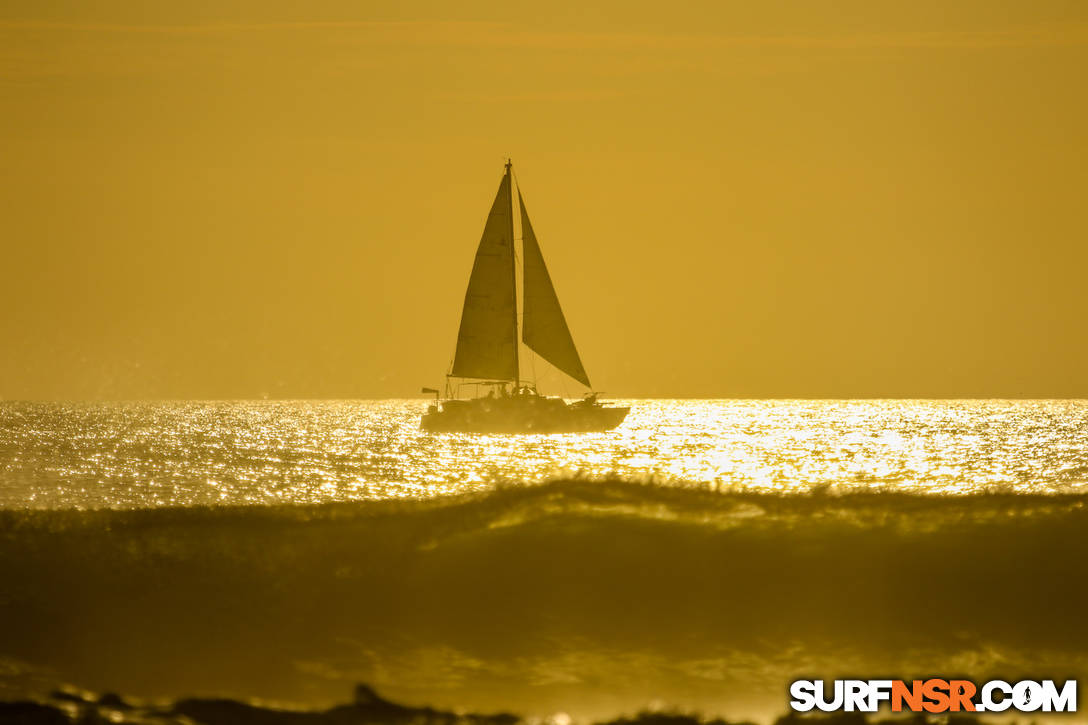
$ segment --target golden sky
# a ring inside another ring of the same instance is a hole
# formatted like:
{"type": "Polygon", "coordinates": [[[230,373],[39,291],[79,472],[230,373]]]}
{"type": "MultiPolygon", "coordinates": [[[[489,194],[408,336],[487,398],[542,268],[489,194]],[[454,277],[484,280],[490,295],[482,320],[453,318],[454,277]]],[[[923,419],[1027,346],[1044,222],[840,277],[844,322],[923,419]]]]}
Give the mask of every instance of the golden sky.
{"type": "MultiPolygon", "coordinates": [[[[451,359],[468,272],[506,157],[510,155],[583,362],[597,387],[615,395],[766,397],[1088,397],[1088,2],[634,2],[584,3],[132,2],[0,3],[0,398],[406,397],[441,381],[451,359]]],[[[555,373],[540,378],[545,392],[581,392],[555,373]]]]}

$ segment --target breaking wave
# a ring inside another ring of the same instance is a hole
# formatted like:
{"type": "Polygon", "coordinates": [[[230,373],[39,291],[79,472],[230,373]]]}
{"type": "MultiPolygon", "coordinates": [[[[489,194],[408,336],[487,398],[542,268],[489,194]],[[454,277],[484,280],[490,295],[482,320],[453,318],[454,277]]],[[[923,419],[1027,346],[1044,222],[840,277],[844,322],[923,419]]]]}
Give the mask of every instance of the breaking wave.
{"type": "Polygon", "coordinates": [[[149,696],[199,693],[328,705],[353,682],[373,682],[393,697],[480,709],[513,708],[528,714],[565,710],[591,718],[663,701],[743,717],[783,711],[786,682],[799,677],[957,675],[974,678],[1057,677],[1088,673],[1088,622],[1083,615],[1088,586],[1088,496],[993,493],[948,497],[821,490],[795,495],[715,491],[617,480],[565,480],[448,499],[273,507],[208,507],[89,511],[0,511],[0,639],[3,655],[92,688],[149,696]]]}

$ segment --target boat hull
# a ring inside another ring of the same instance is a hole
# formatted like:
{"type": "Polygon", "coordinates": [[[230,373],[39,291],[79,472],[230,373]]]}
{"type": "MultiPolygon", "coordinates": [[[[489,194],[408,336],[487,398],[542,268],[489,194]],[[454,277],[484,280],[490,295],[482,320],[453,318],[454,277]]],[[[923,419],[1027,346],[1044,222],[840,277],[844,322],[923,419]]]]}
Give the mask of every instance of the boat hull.
{"type": "Polygon", "coordinates": [[[630,410],[626,407],[609,407],[597,404],[571,403],[552,398],[531,397],[526,399],[512,398],[480,399],[467,401],[445,401],[440,409],[433,405],[423,416],[420,427],[427,432],[453,432],[491,434],[524,434],[598,432],[610,430],[620,425],[630,410]]]}

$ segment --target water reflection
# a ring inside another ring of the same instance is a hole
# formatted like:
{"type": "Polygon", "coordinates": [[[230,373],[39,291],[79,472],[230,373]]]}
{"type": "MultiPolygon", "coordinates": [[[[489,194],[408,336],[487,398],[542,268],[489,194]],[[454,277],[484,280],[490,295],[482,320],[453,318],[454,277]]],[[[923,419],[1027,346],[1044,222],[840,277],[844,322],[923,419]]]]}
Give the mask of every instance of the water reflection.
{"type": "Polygon", "coordinates": [[[886,487],[938,493],[967,493],[997,486],[1027,493],[1077,489],[1088,479],[1088,404],[1084,401],[828,401],[629,400],[633,412],[619,429],[605,433],[526,436],[427,435],[418,429],[421,401],[58,403],[0,403],[0,505],[11,507],[148,507],[172,505],[296,503],[438,496],[487,489],[503,481],[530,482],[566,475],[617,476],[764,490],[806,490],[813,486],[886,487]]]}

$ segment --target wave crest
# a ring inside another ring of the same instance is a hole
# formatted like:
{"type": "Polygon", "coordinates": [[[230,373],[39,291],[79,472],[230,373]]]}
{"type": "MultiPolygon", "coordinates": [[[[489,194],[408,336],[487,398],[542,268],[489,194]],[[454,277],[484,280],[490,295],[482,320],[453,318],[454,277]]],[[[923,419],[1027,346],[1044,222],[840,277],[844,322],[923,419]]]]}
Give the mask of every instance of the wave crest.
{"type": "Polygon", "coordinates": [[[515,690],[530,711],[594,692],[643,698],[651,681],[665,700],[711,708],[727,697],[732,704],[757,690],[781,707],[782,685],[788,678],[886,672],[906,677],[951,669],[971,678],[1038,676],[1037,663],[1047,661],[1056,675],[1087,671],[1088,631],[1082,604],[1088,594],[1088,498],[1076,495],[979,494],[967,497],[824,491],[787,495],[698,489],[618,480],[573,479],[532,486],[506,485],[483,495],[417,502],[103,511],[0,511],[0,633],[4,654],[55,670],[90,687],[151,695],[204,692],[325,702],[335,699],[349,681],[372,681],[398,696],[486,708],[510,705],[515,690]]]}

